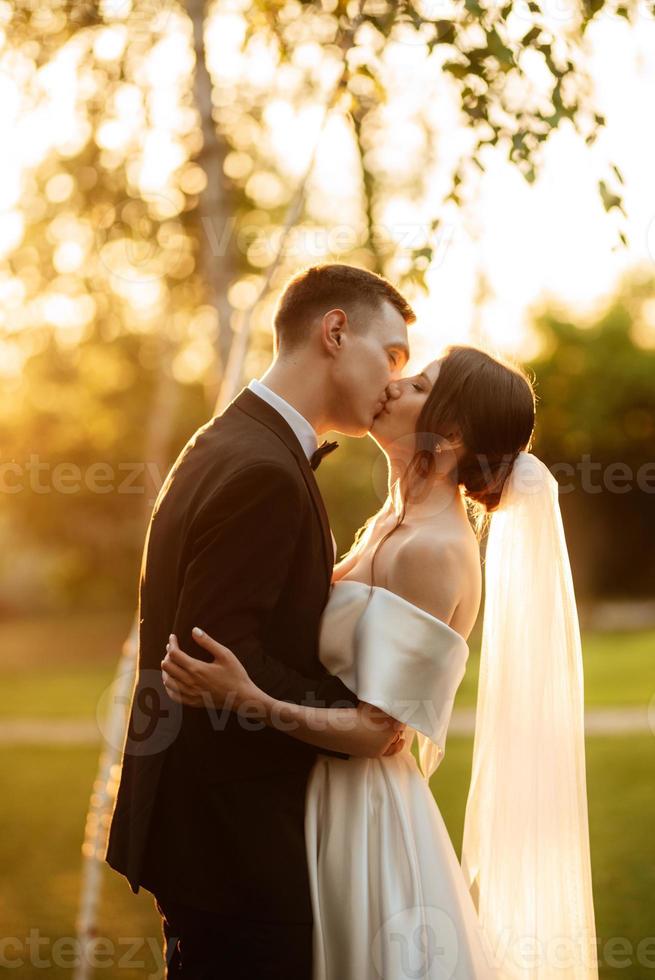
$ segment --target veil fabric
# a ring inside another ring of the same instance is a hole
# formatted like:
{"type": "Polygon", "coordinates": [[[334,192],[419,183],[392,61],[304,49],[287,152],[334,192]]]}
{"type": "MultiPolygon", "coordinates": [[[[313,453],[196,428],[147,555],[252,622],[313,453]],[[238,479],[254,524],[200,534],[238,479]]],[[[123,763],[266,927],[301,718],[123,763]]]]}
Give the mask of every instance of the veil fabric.
{"type": "Polygon", "coordinates": [[[461,866],[483,927],[504,980],[597,980],[598,974],[588,830],[584,735],[583,679],[580,632],[569,560],[558,501],[558,484],[546,466],[535,455],[521,451],[504,486],[499,508],[492,514],[486,554],[484,618],[471,782],[466,809],[461,866]]]}

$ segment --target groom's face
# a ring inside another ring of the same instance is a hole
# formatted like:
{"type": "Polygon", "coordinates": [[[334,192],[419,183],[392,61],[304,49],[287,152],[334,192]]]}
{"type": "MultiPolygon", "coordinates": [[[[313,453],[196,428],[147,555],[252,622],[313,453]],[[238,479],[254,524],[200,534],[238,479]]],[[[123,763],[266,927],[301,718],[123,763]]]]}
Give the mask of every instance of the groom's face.
{"type": "Polygon", "coordinates": [[[344,333],[342,349],[334,365],[333,384],[334,399],[333,414],[337,422],[336,429],[349,435],[362,436],[368,433],[375,422],[375,418],[383,409],[389,397],[387,389],[390,383],[399,377],[409,358],[409,350],[406,321],[392,304],[385,301],[378,305],[357,311],[358,322],[344,333]]]}

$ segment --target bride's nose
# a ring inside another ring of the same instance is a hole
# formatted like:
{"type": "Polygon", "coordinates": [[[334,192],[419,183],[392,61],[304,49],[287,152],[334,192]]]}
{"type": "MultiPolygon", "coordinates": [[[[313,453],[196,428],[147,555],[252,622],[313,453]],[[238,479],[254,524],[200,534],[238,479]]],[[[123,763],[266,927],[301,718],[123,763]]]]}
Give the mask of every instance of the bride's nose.
{"type": "Polygon", "coordinates": [[[387,386],[386,391],[386,395],[388,400],[397,399],[401,393],[401,389],[398,383],[394,382],[390,382],[387,386]]]}

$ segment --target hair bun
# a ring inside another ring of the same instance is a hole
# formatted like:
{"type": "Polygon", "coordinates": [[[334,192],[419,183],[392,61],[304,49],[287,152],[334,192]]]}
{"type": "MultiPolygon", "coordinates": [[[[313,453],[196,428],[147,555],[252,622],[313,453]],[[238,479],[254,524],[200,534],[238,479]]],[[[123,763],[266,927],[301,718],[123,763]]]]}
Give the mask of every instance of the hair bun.
{"type": "Polygon", "coordinates": [[[458,484],[463,485],[466,496],[483,506],[487,513],[493,512],[499,505],[505,483],[512,470],[513,465],[521,449],[511,454],[506,453],[499,456],[487,456],[483,454],[468,454],[460,463],[458,484]]]}

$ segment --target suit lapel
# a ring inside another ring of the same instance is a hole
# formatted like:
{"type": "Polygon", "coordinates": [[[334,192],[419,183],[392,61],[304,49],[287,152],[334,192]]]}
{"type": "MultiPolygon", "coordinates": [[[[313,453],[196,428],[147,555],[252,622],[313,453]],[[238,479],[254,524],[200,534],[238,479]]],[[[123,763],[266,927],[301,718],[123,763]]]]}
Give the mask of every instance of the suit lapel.
{"type": "Polygon", "coordinates": [[[327,512],[313,471],[302,447],[294,432],[283,417],[270,405],[246,387],[236,397],[227,408],[234,406],[242,411],[273,432],[294,456],[300,469],[314,505],[321,527],[326,568],[331,581],[334,560],[334,550],[327,512]]]}

